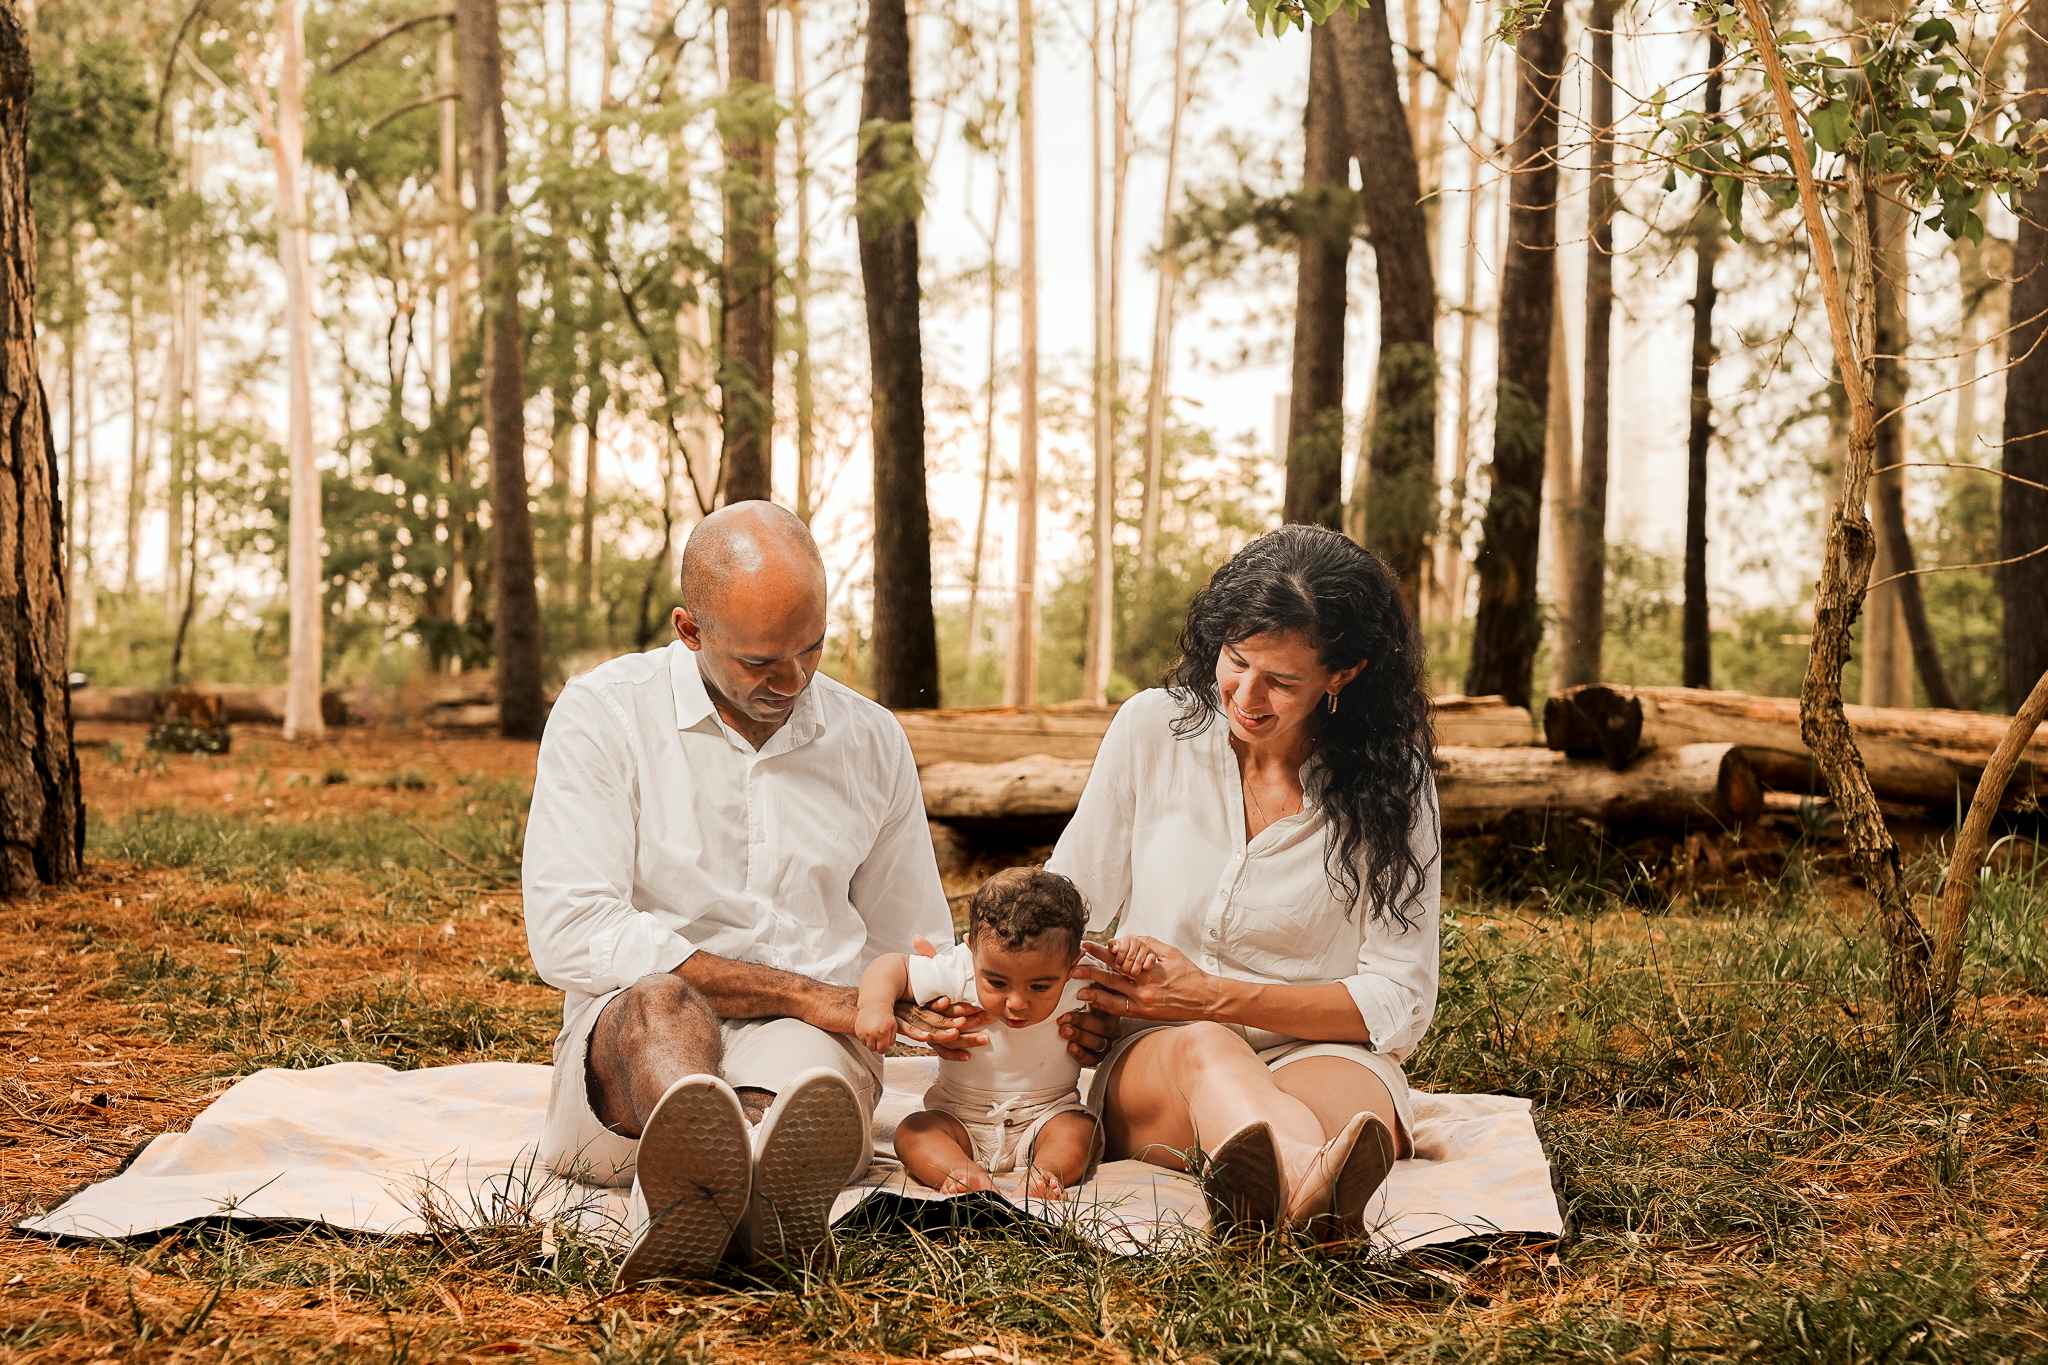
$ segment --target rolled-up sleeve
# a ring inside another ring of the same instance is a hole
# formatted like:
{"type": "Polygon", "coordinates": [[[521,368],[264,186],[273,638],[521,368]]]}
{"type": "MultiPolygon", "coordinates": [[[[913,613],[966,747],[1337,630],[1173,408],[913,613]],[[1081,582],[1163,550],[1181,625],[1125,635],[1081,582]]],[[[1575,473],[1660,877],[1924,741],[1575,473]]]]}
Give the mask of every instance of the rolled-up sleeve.
{"type": "Polygon", "coordinates": [[[1342,981],[1366,1026],[1372,1049],[1403,1060],[1419,1042],[1434,1018],[1439,982],[1441,859],[1441,823],[1434,778],[1427,780],[1416,818],[1410,832],[1410,847],[1424,872],[1419,895],[1405,910],[1411,925],[1405,929],[1393,918],[1368,917],[1355,973],[1342,981]]]}
{"type": "Polygon", "coordinates": [[[1089,910],[1088,930],[1104,932],[1117,918],[1129,900],[1136,811],[1135,768],[1138,756],[1138,729],[1144,722],[1141,701],[1136,699],[1121,706],[1104,735],[1073,815],[1045,866],[1075,882],[1089,910]]]}
{"type": "Polygon", "coordinates": [[[907,972],[911,997],[920,1005],[942,997],[958,1001],[976,999],[972,950],[966,943],[959,943],[930,957],[912,954],[908,957],[907,972]]]}
{"type": "Polygon", "coordinates": [[[540,977],[557,988],[593,995],[629,985],[642,976],[672,970],[696,950],[691,942],[631,903],[638,820],[636,769],[626,734],[626,719],[595,689],[570,682],[552,710],[541,743],[522,859],[523,901],[530,950],[540,977]]]}
{"type": "Polygon", "coordinates": [[[939,874],[915,762],[907,739],[899,727],[892,730],[888,809],[871,849],[851,879],[848,898],[869,930],[861,960],[864,964],[887,952],[913,952],[913,940],[921,936],[941,948],[954,940],[951,915],[939,874]]]}

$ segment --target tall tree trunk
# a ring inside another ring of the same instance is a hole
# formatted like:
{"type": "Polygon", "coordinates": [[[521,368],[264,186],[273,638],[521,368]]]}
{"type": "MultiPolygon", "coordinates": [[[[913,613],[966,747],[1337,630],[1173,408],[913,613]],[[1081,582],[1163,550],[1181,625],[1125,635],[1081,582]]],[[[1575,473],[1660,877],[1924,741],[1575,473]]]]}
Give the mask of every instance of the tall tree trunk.
{"type": "Polygon", "coordinates": [[[808,524],[815,513],[816,486],[815,395],[809,330],[811,295],[811,173],[808,161],[808,102],[803,45],[802,0],[790,0],[788,7],[792,73],[792,130],[797,195],[794,280],[795,328],[793,364],[797,458],[796,513],[808,524]]]}
{"type": "Polygon", "coordinates": [[[1549,391],[1546,412],[1545,459],[1545,519],[1541,566],[1549,575],[1539,579],[1540,591],[1559,604],[1565,599],[1569,563],[1576,552],[1571,512],[1576,498],[1576,466],[1568,338],[1562,296],[1562,271],[1552,281],[1558,300],[1553,310],[1550,337],[1549,391]]]}
{"type": "Polygon", "coordinates": [[[1534,660],[1542,631],[1536,593],[1551,317],[1555,305],[1553,257],[1556,240],[1558,100],[1564,49],[1563,5],[1549,4],[1540,19],[1518,38],[1516,134],[1511,148],[1509,232],[1500,285],[1499,359],[1491,488],[1478,557],[1479,605],[1465,690],[1470,695],[1504,694],[1513,705],[1528,705],[1532,691],[1534,660]]]}
{"type": "Polygon", "coordinates": [[[0,350],[0,481],[0,731],[10,738],[0,746],[0,899],[26,894],[38,886],[71,882],[82,868],[85,822],[70,710],[63,548],[65,531],[57,458],[37,364],[34,311],[37,270],[35,227],[29,204],[26,145],[32,76],[26,33],[15,9],[0,4],[0,249],[8,268],[0,274],[0,320],[4,320],[0,350]]]}
{"type": "MultiPolygon", "coordinates": [[[[2048,671],[2048,551],[2048,481],[2048,175],[2022,197],[2013,256],[2009,349],[2012,361],[2006,380],[2001,469],[2012,478],[2000,479],[1999,557],[2010,561],[1997,570],[2003,613],[2002,684],[2007,708],[2016,712],[2037,678],[2048,671]]],[[[2036,4],[2027,35],[2027,73],[2019,117],[2036,123],[2048,118],[2048,19],[2036,4]]]]}
{"type": "MultiPolygon", "coordinates": [[[[579,521],[579,550],[577,572],[577,602],[579,614],[586,618],[596,605],[598,571],[601,554],[595,533],[601,482],[600,424],[603,412],[608,402],[608,388],[594,372],[592,382],[586,391],[584,463],[579,521]]],[[[664,497],[670,496],[665,486],[664,497]]]]}
{"type": "Polygon", "coordinates": [[[77,316],[85,295],[79,275],[76,223],[67,221],[63,239],[69,300],[63,311],[65,415],[65,443],[62,500],[71,513],[65,524],[66,539],[64,557],[66,575],[67,637],[77,634],[77,611],[84,590],[77,543],[80,523],[79,468],[80,440],[78,366],[79,325],[77,316]]]}
{"type": "Polygon", "coordinates": [[[1081,698],[1100,704],[1107,700],[1107,686],[1113,666],[1115,470],[1120,392],[1120,293],[1129,128],[1128,106],[1132,36],[1127,30],[1125,0],[1110,0],[1109,68],[1110,108],[1109,220],[1106,242],[1103,231],[1101,4],[1096,1],[1091,35],[1092,183],[1095,278],[1094,491],[1093,495],[1091,585],[1081,698]]]}
{"type": "MultiPolygon", "coordinates": [[[[122,592],[129,597],[137,591],[140,559],[141,525],[146,492],[144,431],[146,427],[142,406],[141,347],[138,329],[139,276],[131,264],[125,301],[129,387],[129,443],[125,514],[122,592]]],[[[129,246],[132,262],[137,246],[139,217],[131,215],[129,222],[129,246]]]]}
{"type": "Polygon", "coordinates": [[[1018,511],[1014,617],[1005,700],[1011,705],[1030,706],[1037,700],[1037,615],[1036,592],[1038,426],[1038,324],[1035,69],[1036,30],[1033,0],[1017,0],[1018,23],[1019,305],[1020,325],[1017,507],[1018,511]]]}
{"type": "MultiPolygon", "coordinates": [[[[467,344],[465,287],[469,270],[469,235],[461,189],[460,78],[454,25],[443,28],[436,47],[436,81],[444,97],[439,104],[439,160],[437,181],[445,315],[444,338],[446,372],[442,378],[447,402],[459,415],[463,410],[457,391],[467,344]]],[[[447,621],[459,626],[467,622],[469,613],[468,528],[471,519],[467,510],[444,498],[438,508],[446,530],[449,559],[444,598],[447,621]]],[[[468,480],[467,444],[470,427],[466,417],[458,416],[450,425],[446,476],[452,496],[459,497],[468,480]]],[[[451,667],[460,668],[459,652],[450,658],[451,667]]]]}
{"type": "Polygon", "coordinates": [[[995,159],[995,195],[988,239],[988,307],[984,409],[983,454],[965,615],[964,662],[970,679],[980,652],[981,616],[981,580],[985,556],[985,541],[995,462],[998,387],[1000,306],[1002,291],[1000,236],[1007,200],[1006,148],[997,148],[995,159]]]}
{"type": "Polygon", "coordinates": [[[912,142],[911,55],[906,0],[872,0],[868,24],[861,110],[861,142],[856,172],[856,200],[864,205],[858,224],[860,261],[868,327],[874,434],[875,579],[873,684],[877,700],[888,707],[934,707],[940,703],[939,668],[932,600],[929,515],[926,490],[917,215],[878,191],[876,183],[899,177],[917,154],[912,142]]]}
{"type": "MultiPolygon", "coordinates": [[[[1709,464],[1713,424],[1711,373],[1715,355],[1712,332],[1717,293],[1715,274],[1721,243],[1721,226],[1711,189],[1703,184],[1695,225],[1696,274],[1692,330],[1682,626],[1682,681],[1687,687],[1712,687],[1711,635],[1706,558],[1709,464]]],[[[1710,31],[1707,51],[1708,70],[1703,121],[1713,123],[1722,110],[1725,49],[1719,34],[1710,31]]]]}
{"type": "Polygon", "coordinates": [[[1313,524],[1341,531],[1343,400],[1347,268],[1355,203],[1350,190],[1337,30],[1326,25],[1316,27],[1310,39],[1310,69],[1303,122],[1305,134],[1302,186],[1297,212],[1297,285],[1283,513],[1286,522],[1313,524]]]}
{"type": "Polygon", "coordinates": [[[1159,275],[1156,288],[1151,360],[1148,368],[1145,422],[1145,466],[1138,551],[1138,580],[1141,591],[1149,592],[1156,567],[1164,468],[1165,424],[1177,288],[1180,270],[1179,255],[1171,243],[1173,217],[1178,206],[1180,149],[1183,119],[1190,97],[1190,79],[1185,48],[1189,0],[1174,0],[1173,78],[1162,201],[1159,275]]]}
{"type": "Polygon", "coordinates": [[[265,92],[258,86],[263,128],[272,153],[277,189],[279,253],[286,282],[289,347],[289,444],[290,494],[288,561],[289,649],[284,735],[287,740],[324,736],[324,720],[321,708],[323,632],[322,601],[322,511],[320,481],[313,444],[310,375],[313,313],[305,191],[301,181],[304,138],[304,38],[299,0],[283,0],[277,11],[278,37],[283,56],[274,118],[265,92]]]}
{"type": "Polygon", "coordinates": [[[1573,507],[1576,553],[1567,565],[1563,635],[1558,680],[1566,687],[1600,681],[1604,640],[1604,591],[1610,422],[1611,323],[1614,300],[1612,273],[1612,221],[1616,200],[1612,177],[1614,154],[1613,84],[1615,0],[1593,0],[1588,24],[1591,39],[1590,112],[1593,138],[1589,190],[1589,240],[1587,248],[1584,378],[1577,494],[1573,507]]]}
{"type": "Polygon", "coordinates": [[[1350,151],[1359,161],[1365,216],[1372,240],[1379,297],[1380,341],[1370,408],[1364,529],[1365,543],[1385,555],[1414,611],[1420,606],[1424,554],[1435,524],[1437,391],[1436,303],[1429,218],[1422,201],[1424,189],[1397,89],[1391,37],[1384,8],[1376,4],[1351,17],[1334,20],[1337,72],[1350,151]]]}
{"type": "MultiPolygon", "coordinates": [[[[1957,700],[1948,684],[1926,610],[1905,514],[1904,499],[1906,472],[1900,465],[1907,457],[1907,378],[1903,359],[1909,339],[1907,237],[1911,224],[1911,211],[1874,193],[1865,196],[1876,253],[1877,324],[1874,395],[1880,415],[1872,490],[1878,550],[1875,572],[1880,580],[1890,573],[1901,576],[1874,588],[1867,610],[1874,612],[1879,599],[1890,600],[1898,618],[1892,646],[1905,645],[1889,687],[1892,705],[1913,706],[1912,679],[1917,671],[1931,706],[1955,710],[1957,700]]],[[[1874,675],[1874,666],[1867,665],[1866,677],[1874,675]]]]}
{"type": "MultiPolygon", "coordinates": [[[[1467,608],[1470,562],[1464,551],[1465,508],[1471,468],[1475,340],[1480,319],[1476,282],[1479,273],[1480,213],[1485,162],[1481,147],[1487,136],[1487,113],[1496,94],[1494,79],[1497,60],[1482,43],[1480,83],[1475,102],[1475,140],[1469,154],[1469,178],[1465,194],[1466,234],[1461,274],[1456,439],[1448,501],[1448,526],[1443,541],[1446,562],[1438,577],[1446,584],[1447,620],[1462,623],[1467,608]]],[[[1486,198],[1495,218],[1503,217],[1507,196],[1504,182],[1496,198],[1486,198]]]]}
{"type": "Polygon", "coordinates": [[[722,479],[725,502],[770,498],[774,383],[774,289],[776,272],[774,155],[775,127],[773,75],[766,29],[765,0],[734,0],[728,7],[728,104],[719,119],[726,159],[724,267],[721,278],[721,349],[719,371],[723,433],[722,479]]]}
{"type": "Polygon", "coordinates": [[[498,0],[458,0],[457,18],[463,75],[463,106],[474,198],[478,212],[478,258],[481,264],[483,315],[481,385],[492,476],[491,500],[494,580],[493,638],[501,733],[510,738],[538,739],[545,719],[541,687],[541,624],[535,580],[534,546],[524,463],[522,323],[519,308],[519,251],[509,210],[498,0]]]}

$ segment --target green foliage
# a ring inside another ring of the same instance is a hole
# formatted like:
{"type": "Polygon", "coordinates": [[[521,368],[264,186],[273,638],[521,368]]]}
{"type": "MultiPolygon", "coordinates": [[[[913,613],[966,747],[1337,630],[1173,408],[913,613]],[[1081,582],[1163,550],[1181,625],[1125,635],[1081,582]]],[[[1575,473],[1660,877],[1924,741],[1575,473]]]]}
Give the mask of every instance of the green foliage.
{"type": "Polygon", "coordinates": [[[44,235],[54,238],[75,221],[103,231],[124,203],[152,209],[163,203],[168,168],[165,157],[148,136],[155,117],[155,103],[141,53],[128,38],[100,37],[58,47],[55,61],[39,50],[30,109],[28,171],[44,235]]]}
{"type": "MultiPolygon", "coordinates": [[[[2037,180],[2036,156],[2048,145],[2048,122],[2030,127],[1996,104],[2003,98],[1987,87],[1948,18],[1916,16],[1871,24],[1842,36],[1818,39],[1796,29],[1777,36],[1794,97],[1805,96],[1805,151],[1825,185],[1869,186],[1913,207],[1931,210],[1925,223],[1956,239],[1982,243],[1985,227],[1981,211],[1987,194],[1997,193],[2012,203],[2037,180]]],[[[1790,155],[1774,113],[1744,122],[1732,114],[1710,120],[1692,109],[1667,114],[1661,89],[1650,102],[1658,126],[1657,145],[1671,162],[1664,186],[1674,189],[1679,172],[1707,181],[1734,240],[1740,241],[1743,190],[1752,184],[1781,208],[1797,202],[1790,155]]],[[[1746,67],[1760,64],[1738,9],[1716,2],[1711,19],[1746,67]]]]}
{"type": "Polygon", "coordinates": [[[1321,25],[1336,13],[1358,13],[1367,8],[1371,0],[1244,0],[1254,23],[1255,33],[1278,36],[1290,29],[1303,30],[1310,24],[1321,25]]]}

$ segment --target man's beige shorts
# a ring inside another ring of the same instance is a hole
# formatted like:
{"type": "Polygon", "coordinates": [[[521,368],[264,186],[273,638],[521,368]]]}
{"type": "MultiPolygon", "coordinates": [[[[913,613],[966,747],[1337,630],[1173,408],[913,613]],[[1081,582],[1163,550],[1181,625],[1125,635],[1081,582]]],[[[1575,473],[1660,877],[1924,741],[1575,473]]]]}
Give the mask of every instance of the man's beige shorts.
{"type": "MultiPolygon", "coordinates": [[[[621,992],[614,991],[590,1000],[569,1019],[555,1042],[550,1099],[539,1150],[540,1160],[557,1175],[603,1186],[629,1186],[635,1175],[638,1140],[610,1130],[593,1111],[588,1055],[589,1040],[601,1013],[621,992]]],[[[828,1033],[793,1018],[726,1021],[721,1026],[724,1055],[722,1074],[731,1086],[777,1092],[802,1073],[820,1067],[835,1070],[849,1082],[870,1123],[882,1089],[881,1059],[853,1038],[828,1033]]]]}

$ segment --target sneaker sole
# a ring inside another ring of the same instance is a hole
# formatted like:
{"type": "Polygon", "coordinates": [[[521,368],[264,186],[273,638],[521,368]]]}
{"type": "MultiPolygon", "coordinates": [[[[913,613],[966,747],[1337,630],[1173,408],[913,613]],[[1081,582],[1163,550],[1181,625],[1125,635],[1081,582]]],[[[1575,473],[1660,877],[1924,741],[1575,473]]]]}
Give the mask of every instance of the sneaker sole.
{"type": "Polygon", "coordinates": [[[637,1158],[638,1176],[651,1221],[620,1266],[617,1285],[624,1287],[660,1279],[703,1279],[715,1269],[744,1213],[751,1190],[752,1160],[745,1115],[732,1091],[710,1079],[690,1078],[670,1090],[657,1105],[643,1131],[637,1158]]]}
{"type": "Polygon", "coordinates": [[[1278,1158],[1269,1126],[1257,1122],[1229,1137],[1212,1155],[1204,1171],[1202,1187],[1209,1208],[1212,1235],[1220,1237],[1239,1231],[1263,1232],[1278,1224],[1282,1201],[1282,1183],[1278,1158]]]}
{"type": "Polygon", "coordinates": [[[828,1246],[831,1208],[870,1144],[869,1124],[851,1088],[840,1076],[828,1075],[801,1080],[782,1105],[772,1130],[763,1136],[754,1176],[755,1259],[774,1264],[790,1264],[828,1246]]]}

